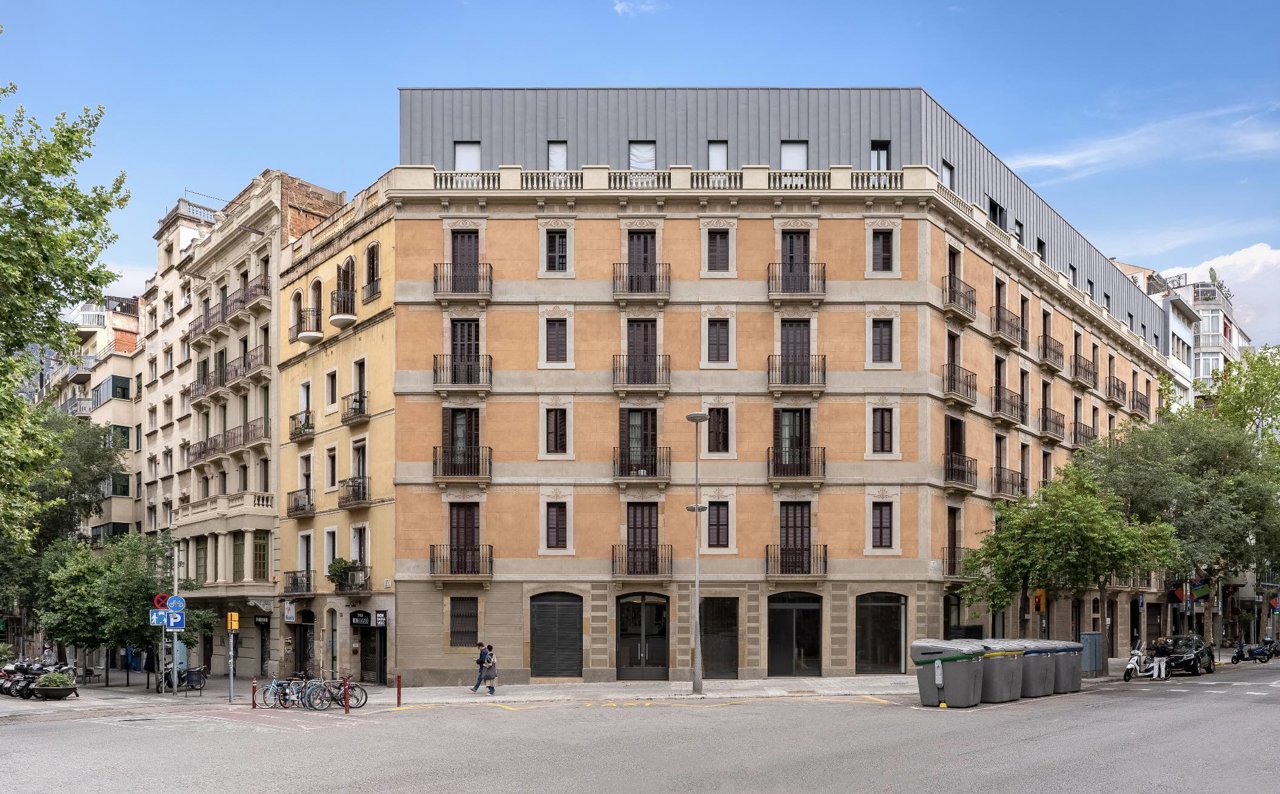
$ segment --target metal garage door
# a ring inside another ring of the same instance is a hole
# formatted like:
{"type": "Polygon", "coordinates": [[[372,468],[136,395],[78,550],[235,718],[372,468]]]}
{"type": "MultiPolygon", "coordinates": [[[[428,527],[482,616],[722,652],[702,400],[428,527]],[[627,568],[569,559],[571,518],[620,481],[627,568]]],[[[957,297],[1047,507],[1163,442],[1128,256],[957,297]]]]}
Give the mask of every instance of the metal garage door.
{"type": "Polygon", "coordinates": [[[577,595],[566,593],[549,593],[532,597],[530,605],[531,621],[531,675],[535,677],[580,677],[582,673],[582,599],[577,595]]]}

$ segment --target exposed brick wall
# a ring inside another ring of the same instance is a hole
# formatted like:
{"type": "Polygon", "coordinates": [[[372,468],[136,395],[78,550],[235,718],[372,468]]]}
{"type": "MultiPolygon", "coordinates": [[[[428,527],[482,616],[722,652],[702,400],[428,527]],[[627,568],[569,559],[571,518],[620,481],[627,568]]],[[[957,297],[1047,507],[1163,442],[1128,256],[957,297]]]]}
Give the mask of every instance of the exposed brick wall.
{"type": "Polygon", "coordinates": [[[294,240],[321,223],[324,219],[341,209],[345,202],[345,194],[332,191],[321,188],[286,174],[281,174],[282,195],[285,211],[284,223],[288,240],[294,240]]]}

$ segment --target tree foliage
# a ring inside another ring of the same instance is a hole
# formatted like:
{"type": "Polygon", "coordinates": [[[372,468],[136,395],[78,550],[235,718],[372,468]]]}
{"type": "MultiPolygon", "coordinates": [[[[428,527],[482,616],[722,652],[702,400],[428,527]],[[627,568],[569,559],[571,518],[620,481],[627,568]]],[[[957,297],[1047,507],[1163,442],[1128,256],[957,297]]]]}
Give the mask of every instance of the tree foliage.
{"type": "Polygon", "coordinates": [[[45,427],[42,416],[48,409],[32,405],[19,394],[20,384],[28,369],[16,360],[0,357],[0,537],[10,540],[17,550],[26,550],[32,536],[31,522],[45,505],[37,492],[37,484],[49,481],[58,448],[58,438],[45,427]]]}
{"type": "Polygon", "coordinates": [[[1012,504],[997,504],[995,529],[985,536],[980,546],[966,554],[963,567],[968,580],[961,592],[968,602],[986,602],[992,610],[1005,609],[1031,588],[1044,588],[1051,597],[1082,592],[1095,587],[1113,575],[1163,568],[1177,559],[1178,551],[1171,527],[1165,523],[1130,520],[1122,511],[1120,499],[1106,490],[1087,472],[1070,465],[1061,470],[1061,476],[1035,493],[1012,504]]]}
{"type": "Polygon", "coordinates": [[[1216,373],[1212,384],[1205,394],[1207,402],[1218,415],[1228,422],[1262,438],[1269,445],[1275,445],[1280,437],[1280,347],[1265,346],[1256,351],[1244,351],[1241,359],[1216,373]]]}
{"type": "Polygon", "coordinates": [[[86,648],[102,646],[106,639],[104,606],[100,600],[103,565],[101,558],[93,553],[83,544],[76,544],[68,553],[60,566],[51,572],[49,578],[49,600],[39,614],[42,627],[57,641],[86,648]]]}

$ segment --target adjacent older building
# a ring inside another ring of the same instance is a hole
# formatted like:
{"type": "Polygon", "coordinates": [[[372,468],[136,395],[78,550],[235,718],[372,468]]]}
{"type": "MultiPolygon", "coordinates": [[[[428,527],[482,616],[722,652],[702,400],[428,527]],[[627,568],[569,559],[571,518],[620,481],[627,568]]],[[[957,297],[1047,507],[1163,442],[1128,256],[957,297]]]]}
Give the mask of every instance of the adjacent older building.
{"type": "Polygon", "coordinates": [[[1180,405],[1192,405],[1193,373],[1193,346],[1196,342],[1199,315],[1178,286],[1185,281],[1185,277],[1166,278],[1150,268],[1113,260],[1117,267],[1134,281],[1160,309],[1165,317],[1165,331],[1158,344],[1161,352],[1165,354],[1170,378],[1171,393],[1161,396],[1168,402],[1180,405]]]}
{"type": "Polygon", "coordinates": [[[963,555],[992,525],[992,505],[1040,486],[1077,446],[1150,416],[1160,374],[1167,372],[1165,313],[924,92],[913,89],[409,89],[402,91],[401,164],[297,244],[275,300],[288,311],[280,329],[281,455],[281,549],[286,605],[285,655],[368,672],[380,654],[410,684],[466,681],[477,638],[497,646],[505,680],[679,678],[690,675],[692,559],[701,554],[703,644],[708,676],[734,677],[903,672],[911,638],[943,634],[1072,636],[1089,629],[1107,631],[1114,654],[1142,631],[1160,631],[1161,616],[1140,606],[1160,583],[1126,576],[1108,593],[996,615],[963,607],[957,595],[963,555]],[[695,471],[707,510],[694,537],[695,471]]]}

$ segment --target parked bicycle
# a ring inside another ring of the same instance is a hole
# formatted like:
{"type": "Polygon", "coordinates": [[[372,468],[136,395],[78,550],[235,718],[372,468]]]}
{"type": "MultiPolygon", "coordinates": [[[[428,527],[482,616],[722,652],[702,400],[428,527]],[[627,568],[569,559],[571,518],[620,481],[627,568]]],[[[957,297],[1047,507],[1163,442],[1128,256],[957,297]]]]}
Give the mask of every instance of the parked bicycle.
{"type": "Polygon", "coordinates": [[[353,682],[350,675],[346,675],[327,680],[314,682],[305,689],[304,702],[306,707],[315,710],[325,710],[332,706],[344,706],[344,700],[350,708],[361,708],[367,702],[368,693],[360,684],[353,682]]]}
{"type": "MultiPolygon", "coordinates": [[[[197,691],[202,690],[207,682],[207,668],[203,666],[193,668],[179,669],[177,690],[197,691]]],[[[173,671],[172,664],[167,664],[163,672],[158,678],[155,691],[160,694],[173,689],[173,671]]]]}

